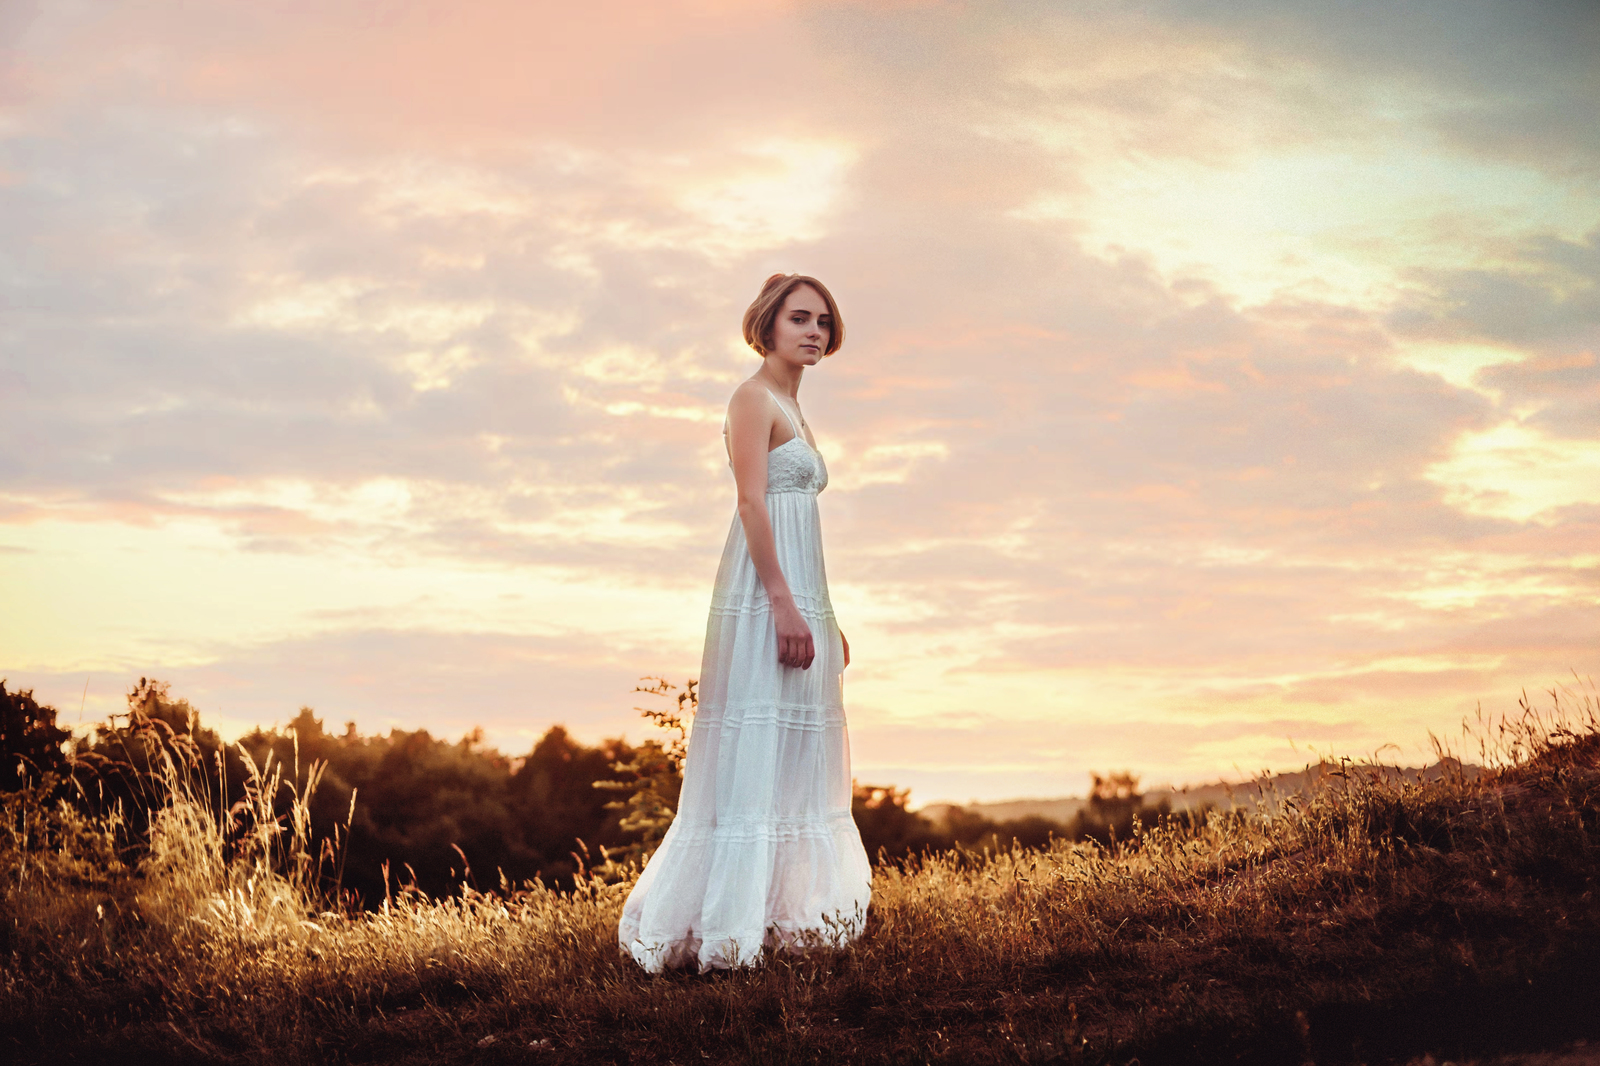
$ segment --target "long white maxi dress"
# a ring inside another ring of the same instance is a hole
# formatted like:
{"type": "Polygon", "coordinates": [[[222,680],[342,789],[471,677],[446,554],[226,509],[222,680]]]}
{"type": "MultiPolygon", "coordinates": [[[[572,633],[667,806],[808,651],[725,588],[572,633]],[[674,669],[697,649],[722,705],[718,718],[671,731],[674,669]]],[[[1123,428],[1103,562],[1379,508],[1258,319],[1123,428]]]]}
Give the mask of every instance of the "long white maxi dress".
{"type": "Polygon", "coordinates": [[[770,602],[752,564],[740,518],[733,519],[715,583],[700,676],[699,705],[690,738],[680,803],[674,821],[626,901],[619,928],[620,946],[650,973],[696,961],[701,969],[755,965],[765,944],[797,951],[813,944],[843,944],[861,934],[869,901],[871,868],[851,813],[852,784],[847,729],[842,703],[843,647],[826,585],[817,495],[828,484],[825,464],[775,395],[795,437],[768,452],[767,503],[781,569],[813,637],[817,654],[808,670],[780,665],[770,602]]]}

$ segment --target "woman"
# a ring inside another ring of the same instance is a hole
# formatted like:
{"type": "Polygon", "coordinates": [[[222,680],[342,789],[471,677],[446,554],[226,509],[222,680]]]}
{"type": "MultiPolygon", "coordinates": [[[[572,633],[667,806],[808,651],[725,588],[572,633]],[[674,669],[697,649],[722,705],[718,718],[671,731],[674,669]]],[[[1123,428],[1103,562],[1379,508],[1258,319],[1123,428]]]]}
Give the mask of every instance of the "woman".
{"type": "Polygon", "coordinates": [[[694,964],[701,970],[755,965],[765,945],[797,950],[816,944],[842,944],[862,932],[872,872],[850,811],[852,789],[841,675],[849,660],[848,645],[836,623],[826,587],[816,496],[827,484],[827,472],[796,399],[803,372],[840,347],[844,332],[834,299],[813,277],[778,274],[768,279],[744,316],[744,338],[763,359],[760,369],[734,391],[723,432],[737,487],[737,508],[715,583],[700,679],[699,700],[676,818],[626,901],[618,932],[622,947],[649,972],[694,964]]]}

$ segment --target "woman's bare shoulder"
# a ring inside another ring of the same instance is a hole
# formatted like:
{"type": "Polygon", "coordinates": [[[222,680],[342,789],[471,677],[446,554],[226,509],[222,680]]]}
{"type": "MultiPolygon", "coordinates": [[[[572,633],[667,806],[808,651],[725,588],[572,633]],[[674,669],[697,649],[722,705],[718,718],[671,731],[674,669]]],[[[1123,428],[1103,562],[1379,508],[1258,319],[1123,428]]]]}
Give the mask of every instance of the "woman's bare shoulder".
{"type": "Polygon", "coordinates": [[[740,383],[729,399],[728,410],[729,419],[738,418],[742,420],[766,417],[770,417],[772,412],[769,406],[772,402],[771,393],[753,378],[740,383]]]}

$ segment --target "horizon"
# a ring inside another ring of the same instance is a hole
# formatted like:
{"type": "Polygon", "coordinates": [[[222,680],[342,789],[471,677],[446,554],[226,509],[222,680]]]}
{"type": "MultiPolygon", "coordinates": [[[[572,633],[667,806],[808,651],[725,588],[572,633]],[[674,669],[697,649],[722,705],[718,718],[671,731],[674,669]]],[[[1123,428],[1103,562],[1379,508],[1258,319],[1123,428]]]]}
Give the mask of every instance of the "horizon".
{"type": "MultiPolygon", "coordinates": [[[[1214,788],[1245,788],[1267,780],[1290,777],[1339,762],[1341,756],[1317,755],[1297,769],[1269,768],[1246,772],[1235,767],[1236,781],[1223,774],[1203,780],[1176,783],[1169,781],[1149,781],[1134,767],[1101,767],[1106,773],[1129,773],[1145,797],[1157,793],[1180,794],[1214,788]]],[[[955,807],[968,808],[1087,799],[1090,790],[1062,795],[1018,795],[960,801],[947,798],[920,801],[908,791],[907,809],[918,813],[932,807],[955,807]]],[[[392,725],[389,733],[356,731],[357,740],[382,740],[396,731],[404,733],[427,732],[435,740],[447,743],[474,742],[486,754],[492,753],[508,760],[514,770],[528,754],[503,751],[488,739],[486,731],[476,724],[454,741],[447,735],[433,736],[426,726],[411,730],[392,725]]],[[[258,723],[232,737],[218,735],[225,744],[235,744],[252,733],[285,736],[294,731],[293,721],[303,712],[309,712],[327,737],[343,740],[348,734],[328,730],[328,723],[313,707],[303,706],[289,720],[258,723]]],[[[1450,751],[1435,749],[1434,758],[1415,766],[1394,762],[1385,762],[1374,752],[1368,757],[1350,757],[1353,766],[1397,770],[1425,770],[1450,762],[1465,768],[1481,769],[1483,764],[1472,762],[1450,751]]],[[[54,706],[45,704],[58,714],[57,722],[70,730],[73,740],[91,740],[95,726],[111,724],[111,720],[65,723],[54,706]]],[[[195,713],[195,724],[202,729],[216,731],[206,723],[204,712],[181,694],[167,690],[175,704],[187,704],[195,713]]],[[[595,742],[578,741],[588,748],[615,738],[631,743],[661,738],[663,731],[655,728],[653,735],[604,737],[595,742]]],[[[897,781],[866,781],[857,776],[856,783],[869,787],[901,787],[897,781]]],[[[575,736],[565,723],[554,722],[547,728],[564,730],[569,736],[575,736]]],[[[344,724],[347,728],[358,724],[349,719],[344,724]]],[[[165,683],[150,679],[158,687],[165,683]]]]}
{"type": "Polygon", "coordinates": [[[603,0],[580,11],[497,0],[410,3],[83,5],[44,0],[0,8],[0,399],[0,672],[78,725],[119,709],[126,681],[160,676],[227,739],[306,704],[326,720],[455,736],[479,723],[500,751],[523,750],[557,721],[583,742],[648,736],[631,690],[638,676],[696,677],[713,577],[734,504],[718,426],[731,388],[757,365],[738,335],[741,311],[775,270],[820,277],[839,301],[847,343],[806,378],[799,397],[834,480],[820,498],[832,599],[855,656],[844,684],[855,777],[910,788],[917,804],[1067,794],[1096,769],[1177,781],[1387,747],[1413,763],[1475,713],[1514,713],[1518,696],[1592,676],[1600,664],[1600,160],[1600,10],[1582,1],[1434,0],[1414,5],[1186,1],[1075,5],[813,0],[603,0]]]}

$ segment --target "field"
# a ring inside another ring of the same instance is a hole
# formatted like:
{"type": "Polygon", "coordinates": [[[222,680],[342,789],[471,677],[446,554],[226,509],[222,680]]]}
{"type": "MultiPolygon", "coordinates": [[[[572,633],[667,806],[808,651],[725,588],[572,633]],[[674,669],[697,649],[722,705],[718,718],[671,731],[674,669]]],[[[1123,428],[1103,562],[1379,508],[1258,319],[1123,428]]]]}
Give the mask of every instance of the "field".
{"type": "Polygon", "coordinates": [[[1318,1063],[1488,1060],[1521,1052],[1545,1052],[1524,1062],[1587,1062],[1581,1041],[1600,1038],[1600,723],[1592,690],[1552,690],[1547,704],[1476,726],[1473,756],[1487,772],[1398,785],[1349,763],[1327,789],[1253,810],[1167,818],[1111,845],[1056,842],[1042,849],[954,850],[878,866],[867,933],[848,951],[770,957],[762,969],[731,974],[646,976],[617,951],[614,927],[634,869],[603,862],[569,892],[534,883],[434,898],[399,889],[375,911],[332,908],[316,874],[326,857],[303,812],[316,774],[274,764],[253,769],[253,791],[231,821],[169,760],[162,801],[130,850],[128,826],[23,788],[6,799],[0,997],[7,1057],[19,1062],[774,1063],[1318,1063]],[[281,820],[272,797],[297,796],[281,820]]]}

